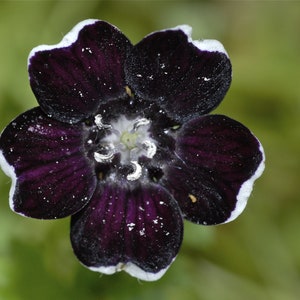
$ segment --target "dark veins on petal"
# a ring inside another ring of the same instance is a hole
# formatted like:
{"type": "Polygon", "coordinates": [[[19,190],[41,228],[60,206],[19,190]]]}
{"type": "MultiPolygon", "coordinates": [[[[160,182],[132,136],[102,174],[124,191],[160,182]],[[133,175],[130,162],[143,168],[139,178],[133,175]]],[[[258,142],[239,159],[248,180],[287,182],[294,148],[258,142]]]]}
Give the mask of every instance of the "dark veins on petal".
{"type": "Polygon", "coordinates": [[[1,150],[8,163],[13,166],[17,177],[17,181],[12,201],[12,208],[17,212],[30,217],[45,219],[59,218],[71,215],[81,209],[89,200],[96,186],[96,179],[92,166],[85,156],[83,147],[81,146],[82,136],[82,125],[68,125],[47,117],[38,107],[26,112],[18,117],[8,125],[2,134],[0,140],[1,150]]]}
{"type": "Polygon", "coordinates": [[[176,202],[163,188],[153,185],[131,187],[112,183],[99,186],[89,205],[80,212],[72,217],[71,230],[71,239],[75,253],[81,262],[89,267],[110,267],[131,262],[146,272],[156,273],[169,266],[176,255],[181,244],[183,227],[181,214],[176,202]]]}
{"type": "Polygon", "coordinates": [[[237,196],[243,183],[253,176],[261,162],[263,158],[259,142],[245,126],[225,116],[217,115],[211,115],[192,120],[184,125],[179,132],[176,142],[176,152],[178,157],[177,161],[172,165],[167,167],[163,183],[174,196],[179,203],[185,217],[193,222],[207,224],[216,224],[225,222],[228,219],[235,208],[238,200],[237,196]]]}
{"type": "Polygon", "coordinates": [[[199,49],[192,43],[188,41],[188,36],[180,29],[156,32],[146,37],[134,47],[130,55],[126,61],[125,67],[126,77],[128,83],[139,97],[156,101],[167,113],[178,121],[183,121],[197,115],[208,113],[220,103],[228,89],[231,81],[231,64],[229,59],[225,53],[205,51],[199,49]]]}
{"type": "Polygon", "coordinates": [[[125,57],[132,46],[128,39],[117,29],[113,26],[103,21],[99,21],[94,24],[87,25],[79,32],[77,41],[68,46],[49,50],[36,51],[30,59],[29,70],[31,87],[42,109],[48,114],[61,121],[68,122],[76,122],[95,112],[98,108],[100,104],[112,99],[117,99],[126,95],[125,88],[125,77],[123,68],[125,57]]]}

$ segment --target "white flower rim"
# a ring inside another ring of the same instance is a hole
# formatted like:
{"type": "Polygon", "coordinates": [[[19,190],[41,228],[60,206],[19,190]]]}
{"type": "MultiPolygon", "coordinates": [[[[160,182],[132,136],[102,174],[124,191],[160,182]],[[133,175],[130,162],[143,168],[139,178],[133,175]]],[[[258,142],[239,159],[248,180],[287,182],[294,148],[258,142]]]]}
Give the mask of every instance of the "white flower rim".
{"type": "Polygon", "coordinates": [[[237,201],[235,209],[232,212],[230,216],[224,223],[227,223],[234,220],[235,219],[242,213],[245,208],[247,204],[248,199],[253,189],[253,187],[255,180],[261,176],[264,170],[265,166],[265,156],[263,148],[260,142],[259,143],[259,149],[262,154],[262,160],[260,164],[253,175],[248,180],[244,182],[240,188],[239,192],[237,196],[237,201]]]}
{"type": "Polygon", "coordinates": [[[43,51],[50,50],[58,48],[62,48],[67,47],[73,44],[78,39],[78,35],[79,33],[85,26],[93,24],[99,21],[100,20],[94,19],[88,19],[80,22],[71,29],[63,38],[59,43],[52,45],[40,45],[34,48],[33,48],[29,54],[28,61],[28,65],[30,64],[30,60],[35,54],[35,53],[43,51]]]}
{"type": "MultiPolygon", "coordinates": [[[[192,37],[192,27],[188,25],[184,24],[172,28],[161,30],[161,32],[170,31],[168,30],[173,30],[175,31],[180,30],[187,36],[188,40],[188,42],[193,44],[195,46],[200,50],[202,51],[215,52],[223,53],[224,54],[229,58],[229,56],[222,43],[217,40],[213,39],[209,39],[193,40],[192,37]]],[[[149,34],[150,35],[154,33],[156,32],[149,34]]]]}
{"type": "Polygon", "coordinates": [[[124,271],[131,275],[133,277],[135,277],[141,280],[148,281],[155,281],[159,279],[163,276],[175,259],[177,257],[175,257],[170,264],[170,265],[156,273],[147,272],[141,269],[141,268],[130,262],[126,264],[120,263],[115,266],[111,266],[105,267],[104,266],[98,267],[87,267],[92,271],[99,272],[107,275],[111,275],[117,272],[124,271]]]}
{"type": "Polygon", "coordinates": [[[2,169],[7,176],[11,178],[11,185],[9,193],[9,202],[10,208],[14,211],[13,197],[14,197],[16,187],[17,179],[17,178],[14,167],[8,163],[4,156],[2,151],[0,149],[0,165],[2,169]]]}

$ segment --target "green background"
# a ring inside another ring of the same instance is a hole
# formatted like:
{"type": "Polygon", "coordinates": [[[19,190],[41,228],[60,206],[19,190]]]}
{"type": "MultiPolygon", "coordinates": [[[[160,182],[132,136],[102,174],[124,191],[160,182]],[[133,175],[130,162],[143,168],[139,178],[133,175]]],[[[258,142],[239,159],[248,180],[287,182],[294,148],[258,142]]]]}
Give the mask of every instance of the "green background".
{"type": "Polygon", "coordinates": [[[241,122],[250,128],[264,145],[267,159],[265,173],[257,182],[245,212],[234,222],[221,226],[207,227],[186,223],[184,241],[177,259],[162,279],[153,283],[141,282],[124,273],[107,276],[92,272],[84,268],[73,256],[69,241],[69,219],[54,221],[42,221],[24,218],[11,212],[8,205],[10,179],[0,172],[0,300],[77,299],[91,300],[132,299],[196,299],[210,300],[261,299],[284,300],[299,299],[300,291],[300,216],[299,186],[300,170],[299,116],[300,108],[300,59],[300,3],[289,1],[223,1],[217,2],[199,1],[0,1],[0,131],[14,117],[37,104],[29,86],[27,71],[27,57],[31,49],[40,44],[56,44],[78,22],[87,18],[99,18],[115,24],[135,43],[152,31],[189,23],[193,28],[193,38],[215,38],[223,43],[232,60],[233,68],[233,80],[230,90],[216,112],[225,114],[241,122]]]}

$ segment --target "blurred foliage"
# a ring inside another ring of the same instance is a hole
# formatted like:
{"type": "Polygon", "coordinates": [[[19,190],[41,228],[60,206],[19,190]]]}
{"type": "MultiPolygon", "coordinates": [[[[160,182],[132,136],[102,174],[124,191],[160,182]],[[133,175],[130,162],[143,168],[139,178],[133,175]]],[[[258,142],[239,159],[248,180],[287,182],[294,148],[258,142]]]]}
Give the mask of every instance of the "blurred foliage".
{"type": "Polygon", "coordinates": [[[213,227],[197,226],[186,222],[183,246],[175,262],[161,280],[152,283],[140,282],[124,273],[108,276],[92,272],[82,267],[73,255],[69,240],[69,220],[42,221],[23,218],[11,212],[8,206],[9,179],[0,171],[0,300],[77,299],[93,300],[130,299],[173,299],[225,300],[256,299],[289,300],[299,299],[300,291],[300,206],[298,185],[300,176],[300,130],[299,125],[300,99],[299,78],[300,22],[299,13],[300,3],[289,1],[218,1],[0,1],[0,131],[13,118],[25,110],[37,105],[28,83],[27,58],[31,49],[40,44],[55,44],[79,21],[88,18],[104,19],[117,26],[135,43],[152,31],[187,23],[193,27],[193,38],[215,38],[222,42],[230,55],[233,66],[233,81],[229,92],[216,112],[225,114],[244,123],[260,138],[267,156],[266,170],[262,178],[258,180],[246,210],[237,220],[229,224],[213,227]]]}

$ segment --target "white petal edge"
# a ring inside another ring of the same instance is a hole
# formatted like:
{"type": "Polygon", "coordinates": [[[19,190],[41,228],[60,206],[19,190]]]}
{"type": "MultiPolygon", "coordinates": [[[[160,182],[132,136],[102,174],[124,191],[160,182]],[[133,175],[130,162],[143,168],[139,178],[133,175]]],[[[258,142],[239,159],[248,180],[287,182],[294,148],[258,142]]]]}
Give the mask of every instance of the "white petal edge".
{"type": "Polygon", "coordinates": [[[0,165],[5,174],[11,178],[11,186],[9,194],[9,203],[10,207],[14,212],[13,197],[15,192],[16,186],[17,178],[14,167],[9,164],[5,158],[2,151],[0,149],[0,165]]]}
{"type": "MultiPolygon", "coordinates": [[[[193,44],[195,46],[200,50],[202,51],[215,52],[219,52],[225,54],[229,59],[229,56],[222,43],[217,40],[213,39],[193,40],[192,37],[192,27],[188,25],[184,24],[175,27],[163,30],[160,31],[163,32],[170,30],[174,30],[175,31],[180,30],[187,36],[188,40],[188,42],[193,44]]],[[[156,33],[154,32],[149,35],[156,33]]]]}
{"type": "Polygon", "coordinates": [[[141,268],[130,262],[126,264],[120,263],[115,266],[101,267],[87,267],[92,271],[99,272],[104,274],[109,275],[113,274],[117,272],[124,271],[131,275],[131,276],[144,281],[155,281],[159,279],[163,276],[175,259],[175,257],[170,264],[170,265],[156,273],[147,272],[141,269],[141,268]]]}
{"type": "Polygon", "coordinates": [[[263,148],[261,144],[259,142],[259,149],[262,154],[262,160],[256,171],[251,178],[244,182],[241,187],[237,196],[237,201],[235,209],[232,212],[230,216],[224,223],[227,223],[234,220],[235,219],[242,213],[245,208],[247,204],[247,201],[253,189],[253,187],[255,180],[261,176],[264,170],[265,166],[265,156],[263,148]]]}
{"type": "Polygon", "coordinates": [[[79,32],[86,26],[89,25],[93,24],[99,21],[98,19],[87,19],[85,20],[80,22],[71,29],[63,38],[58,44],[50,45],[40,45],[32,49],[30,53],[29,54],[28,61],[28,65],[30,64],[30,60],[35,54],[35,53],[43,51],[50,50],[57,48],[61,48],[70,46],[71,45],[77,40],[79,32]]]}

